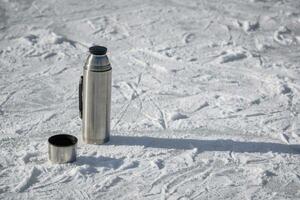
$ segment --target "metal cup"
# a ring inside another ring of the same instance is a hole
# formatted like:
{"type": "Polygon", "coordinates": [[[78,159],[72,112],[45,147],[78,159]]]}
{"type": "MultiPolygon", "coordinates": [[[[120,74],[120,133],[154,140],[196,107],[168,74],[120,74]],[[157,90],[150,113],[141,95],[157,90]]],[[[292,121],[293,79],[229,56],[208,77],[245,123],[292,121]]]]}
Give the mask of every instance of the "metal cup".
{"type": "Polygon", "coordinates": [[[60,135],[55,135],[50,137],[48,140],[48,148],[49,160],[54,164],[70,163],[75,161],[76,159],[76,153],[77,143],[78,139],[74,136],[66,134],[58,134],[60,135]]]}

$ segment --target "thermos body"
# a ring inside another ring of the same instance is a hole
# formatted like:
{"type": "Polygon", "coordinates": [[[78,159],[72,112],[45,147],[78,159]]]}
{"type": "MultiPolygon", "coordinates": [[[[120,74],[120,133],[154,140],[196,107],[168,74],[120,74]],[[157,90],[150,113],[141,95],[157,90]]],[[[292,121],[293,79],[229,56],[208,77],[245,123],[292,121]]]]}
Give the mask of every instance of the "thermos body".
{"type": "Polygon", "coordinates": [[[110,130],[110,112],[111,90],[111,69],[103,72],[95,72],[87,70],[84,70],[83,87],[83,121],[83,139],[85,143],[101,144],[106,142],[109,140],[110,130]]]}
{"type": "Polygon", "coordinates": [[[110,64],[106,55],[106,47],[105,49],[105,53],[97,51],[91,51],[91,48],[96,48],[91,46],[90,50],[90,54],[84,67],[83,76],[79,88],[79,97],[80,101],[79,106],[82,110],[82,137],[84,142],[90,144],[103,144],[109,140],[110,132],[110,123],[111,101],[111,92],[112,70],[110,64]]]}

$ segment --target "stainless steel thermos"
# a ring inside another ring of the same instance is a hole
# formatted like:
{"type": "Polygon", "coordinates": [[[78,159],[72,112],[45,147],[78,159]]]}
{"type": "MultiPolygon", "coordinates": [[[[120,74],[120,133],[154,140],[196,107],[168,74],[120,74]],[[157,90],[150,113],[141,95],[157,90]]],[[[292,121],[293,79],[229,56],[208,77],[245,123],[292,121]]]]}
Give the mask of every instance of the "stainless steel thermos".
{"type": "Polygon", "coordinates": [[[110,63],[106,54],[107,50],[104,46],[94,46],[89,48],[89,55],[84,66],[83,71],[83,76],[81,76],[79,86],[79,106],[80,116],[82,119],[82,135],[84,143],[93,144],[103,144],[109,140],[110,132],[110,121],[111,99],[111,77],[112,69],[110,63]]]}

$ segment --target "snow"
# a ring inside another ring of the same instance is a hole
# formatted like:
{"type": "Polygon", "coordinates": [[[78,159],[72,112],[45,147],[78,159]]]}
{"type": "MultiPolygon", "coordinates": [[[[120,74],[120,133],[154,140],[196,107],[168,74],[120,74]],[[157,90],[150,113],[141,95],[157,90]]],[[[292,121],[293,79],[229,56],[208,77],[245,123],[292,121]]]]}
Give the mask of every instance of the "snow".
{"type": "Polygon", "coordinates": [[[300,2],[293,0],[286,1],[252,0],[205,1],[179,0],[153,1],[144,0],[120,1],[87,1],[69,0],[61,1],[5,0],[0,3],[0,199],[231,199],[300,199],[300,115],[300,42],[300,2]],[[81,139],[81,122],[78,109],[78,84],[89,46],[95,44],[108,46],[108,54],[113,68],[111,141],[104,145],[85,145],[81,139]],[[47,140],[49,136],[60,133],[73,134],[79,138],[77,161],[71,164],[53,165],[48,161],[47,140]]]}

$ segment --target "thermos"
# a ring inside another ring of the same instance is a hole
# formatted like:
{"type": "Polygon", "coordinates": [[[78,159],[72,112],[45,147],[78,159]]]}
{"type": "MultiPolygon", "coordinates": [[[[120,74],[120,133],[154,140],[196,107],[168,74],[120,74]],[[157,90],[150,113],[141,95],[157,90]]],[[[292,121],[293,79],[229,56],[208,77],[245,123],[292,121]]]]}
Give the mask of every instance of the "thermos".
{"type": "Polygon", "coordinates": [[[106,54],[107,48],[100,46],[93,46],[89,48],[89,55],[83,68],[83,76],[81,76],[79,86],[79,106],[80,116],[82,119],[82,136],[84,143],[93,144],[102,144],[109,141],[110,131],[110,121],[111,99],[111,77],[112,69],[110,63],[106,54]]]}

